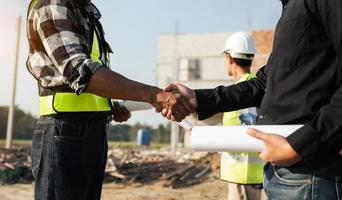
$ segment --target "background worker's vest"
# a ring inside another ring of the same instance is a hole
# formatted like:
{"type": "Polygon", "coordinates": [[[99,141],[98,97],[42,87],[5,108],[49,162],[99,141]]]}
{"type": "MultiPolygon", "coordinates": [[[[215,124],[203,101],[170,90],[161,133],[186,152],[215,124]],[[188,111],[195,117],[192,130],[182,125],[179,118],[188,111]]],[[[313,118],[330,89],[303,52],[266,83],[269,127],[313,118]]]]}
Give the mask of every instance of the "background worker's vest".
{"type": "MultiPolygon", "coordinates": [[[[89,93],[81,93],[79,96],[69,89],[55,91],[42,88],[38,89],[47,91],[43,92],[40,91],[40,111],[40,115],[51,115],[61,113],[69,113],[92,112],[97,112],[110,113],[113,107],[111,100],[106,98],[102,97],[89,93]],[[45,93],[49,95],[41,95],[41,93],[45,93]]],[[[91,16],[91,11],[84,10],[86,16],[89,22],[94,30],[91,53],[90,54],[91,59],[95,62],[99,62],[106,67],[109,68],[109,53],[111,53],[111,50],[104,38],[103,28],[97,18],[91,16]]],[[[30,11],[38,1],[39,0],[32,0],[30,6],[30,11]]],[[[91,9],[96,9],[95,5],[91,5],[91,9]]]]}
{"type": "MultiPolygon", "coordinates": [[[[261,184],[263,181],[263,170],[264,162],[258,157],[257,153],[230,152],[224,152],[221,154],[220,179],[230,182],[241,184],[261,184]]],[[[249,108],[231,112],[224,113],[223,122],[224,127],[225,126],[250,125],[255,124],[257,115],[255,108],[249,108]]],[[[245,74],[237,83],[249,80],[255,77],[254,75],[250,74],[245,74]]],[[[226,133],[229,134],[235,134],[233,133],[226,133]]]]}

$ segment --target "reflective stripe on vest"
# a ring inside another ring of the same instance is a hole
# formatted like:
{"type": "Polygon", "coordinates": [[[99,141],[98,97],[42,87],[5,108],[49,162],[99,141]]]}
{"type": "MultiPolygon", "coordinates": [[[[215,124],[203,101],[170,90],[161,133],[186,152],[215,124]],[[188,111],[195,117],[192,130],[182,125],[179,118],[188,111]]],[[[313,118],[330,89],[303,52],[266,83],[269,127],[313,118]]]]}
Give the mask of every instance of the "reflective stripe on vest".
{"type": "Polygon", "coordinates": [[[79,95],[72,93],[65,93],[59,92],[54,95],[40,97],[40,115],[48,115],[60,113],[71,112],[100,112],[111,111],[111,107],[109,105],[109,99],[88,93],[83,93],[79,95]]]}
{"type": "MultiPolygon", "coordinates": [[[[88,112],[107,112],[111,111],[112,106],[110,99],[109,99],[89,93],[83,93],[79,95],[71,92],[58,92],[53,95],[45,96],[40,96],[40,115],[50,115],[60,113],[88,112]]],[[[91,60],[98,63],[105,64],[101,59],[101,55],[99,39],[94,29],[94,33],[92,45],[92,50],[90,54],[91,60]]],[[[33,0],[34,4],[38,0],[33,0]]],[[[106,52],[107,57],[109,52],[106,52]]],[[[108,47],[104,47],[105,50],[108,47]]]]}
{"type": "MultiPolygon", "coordinates": [[[[249,153],[229,152],[225,152],[221,154],[220,173],[220,179],[230,182],[241,184],[261,184],[263,181],[263,170],[264,162],[260,159],[256,153],[249,153]]],[[[224,113],[222,124],[226,126],[241,125],[241,122],[239,118],[240,113],[241,112],[237,111],[230,112],[224,113]]],[[[255,77],[254,75],[250,74],[245,74],[237,83],[249,80],[255,77]]]]}

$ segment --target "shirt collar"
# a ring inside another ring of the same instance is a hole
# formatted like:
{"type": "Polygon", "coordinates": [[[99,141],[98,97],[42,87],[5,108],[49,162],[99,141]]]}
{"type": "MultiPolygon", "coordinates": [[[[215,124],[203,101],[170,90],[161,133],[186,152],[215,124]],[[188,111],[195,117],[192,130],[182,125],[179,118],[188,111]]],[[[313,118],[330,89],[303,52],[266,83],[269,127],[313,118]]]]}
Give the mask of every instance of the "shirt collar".
{"type": "Polygon", "coordinates": [[[94,4],[90,3],[89,5],[85,7],[85,9],[88,13],[92,13],[92,14],[95,18],[99,20],[101,17],[102,16],[99,10],[98,9],[94,4]]]}
{"type": "Polygon", "coordinates": [[[237,83],[244,81],[246,81],[248,78],[249,77],[253,75],[250,73],[245,73],[241,75],[236,79],[238,80],[237,83]]]}

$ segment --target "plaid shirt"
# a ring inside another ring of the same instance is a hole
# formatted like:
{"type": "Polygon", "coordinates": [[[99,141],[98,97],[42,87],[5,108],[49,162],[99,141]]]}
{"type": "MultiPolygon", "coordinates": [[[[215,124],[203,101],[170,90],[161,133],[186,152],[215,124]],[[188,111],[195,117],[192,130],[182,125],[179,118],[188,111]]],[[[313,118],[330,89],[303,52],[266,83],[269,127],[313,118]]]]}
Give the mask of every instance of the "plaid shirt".
{"type": "Polygon", "coordinates": [[[96,19],[99,19],[101,15],[93,5],[84,0],[39,0],[28,13],[27,27],[29,46],[29,54],[27,62],[27,67],[30,72],[38,81],[41,87],[52,89],[56,87],[63,87],[70,88],[78,94],[85,90],[89,81],[91,76],[103,65],[97,62],[92,61],[90,57],[92,46],[92,40],[94,32],[90,23],[84,12],[93,14],[96,19]]]}

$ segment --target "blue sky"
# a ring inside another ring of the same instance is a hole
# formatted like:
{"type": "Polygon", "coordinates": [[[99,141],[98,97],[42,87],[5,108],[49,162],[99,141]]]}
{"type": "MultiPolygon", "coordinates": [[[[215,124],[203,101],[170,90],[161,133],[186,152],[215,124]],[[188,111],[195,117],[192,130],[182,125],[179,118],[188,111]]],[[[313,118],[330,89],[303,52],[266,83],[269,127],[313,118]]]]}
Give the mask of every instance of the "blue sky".
{"type": "MultiPolygon", "coordinates": [[[[174,33],[176,20],[178,21],[180,33],[188,34],[197,33],[231,32],[242,30],[258,30],[274,28],[281,11],[281,4],[279,0],[144,0],[93,0],[103,14],[102,22],[105,29],[107,39],[115,53],[112,57],[112,69],[132,79],[149,84],[155,84],[155,69],[157,53],[157,46],[158,36],[163,33],[174,33]]],[[[15,47],[15,25],[17,16],[21,15],[25,17],[28,0],[11,0],[3,4],[3,11],[0,15],[0,43],[8,48],[0,48],[0,68],[2,72],[0,88],[0,105],[8,105],[10,101],[10,83],[12,79],[15,47]]],[[[26,70],[25,63],[27,55],[26,33],[24,29],[21,36],[21,43],[18,84],[17,89],[17,103],[21,108],[38,116],[38,101],[36,83],[26,70]]],[[[154,125],[167,122],[152,111],[134,114],[130,124],[138,121],[154,125]]],[[[24,21],[22,26],[25,30],[24,21]]]]}

